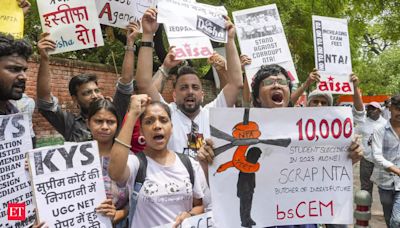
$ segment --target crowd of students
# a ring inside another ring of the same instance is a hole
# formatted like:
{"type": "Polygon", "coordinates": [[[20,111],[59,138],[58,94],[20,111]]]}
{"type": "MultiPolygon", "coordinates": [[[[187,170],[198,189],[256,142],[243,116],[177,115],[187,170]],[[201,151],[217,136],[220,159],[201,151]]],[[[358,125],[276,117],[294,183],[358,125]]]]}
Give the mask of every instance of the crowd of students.
{"type": "MultiPolygon", "coordinates": [[[[37,101],[38,110],[66,141],[79,142],[96,139],[99,147],[107,199],[97,207],[97,212],[109,216],[115,227],[152,227],[175,221],[175,227],[186,218],[212,210],[211,195],[208,183],[207,163],[212,162],[214,155],[210,131],[209,108],[234,107],[242,89],[245,102],[252,102],[252,108],[271,108],[292,107],[302,93],[320,79],[317,69],[312,71],[304,84],[292,92],[292,83],[285,69],[278,65],[264,65],[254,76],[251,83],[251,95],[247,82],[243,82],[242,67],[252,62],[248,56],[239,56],[234,40],[236,27],[226,18],[226,29],[228,33],[228,41],[226,45],[226,60],[217,54],[210,58],[209,63],[215,66],[221,79],[221,91],[213,101],[203,106],[204,93],[198,73],[191,66],[182,66],[175,70],[181,63],[175,56],[171,48],[158,71],[153,73],[153,35],[158,30],[157,9],[151,8],[144,13],[141,24],[143,32],[135,71],[133,45],[139,34],[139,24],[131,22],[127,29],[125,54],[122,70],[113,99],[103,97],[95,74],[83,74],[75,76],[69,82],[69,94],[81,110],[78,115],[63,110],[56,97],[51,94],[51,79],[48,51],[56,48],[48,33],[43,33],[38,43],[40,65],[37,80],[37,101]],[[160,94],[163,81],[172,74],[175,78],[173,92],[174,102],[168,104],[160,94]],[[133,87],[133,80],[136,80],[137,92],[133,87]],[[174,185],[173,192],[166,186],[174,185]]],[[[377,180],[387,227],[400,227],[400,202],[399,198],[400,184],[400,155],[400,95],[393,96],[389,108],[391,115],[389,121],[381,116],[382,108],[379,103],[373,102],[364,107],[358,88],[359,78],[353,74],[348,77],[354,83],[354,119],[362,139],[361,145],[354,139],[349,148],[349,156],[354,163],[361,159],[361,172],[362,188],[372,193],[371,175],[374,164],[378,175],[377,180]]],[[[32,46],[26,40],[17,40],[8,35],[0,34],[0,116],[20,112],[10,101],[21,99],[27,80],[26,71],[28,67],[27,61],[32,52],[32,46]]],[[[308,96],[307,107],[333,106],[333,98],[331,94],[313,90],[308,96]]],[[[245,208],[250,205],[241,205],[241,227],[251,227],[256,225],[245,208]]],[[[243,202],[251,202],[254,186],[247,191],[237,192],[243,202]]],[[[23,0],[19,4],[25,9],[30,7],[27,1],[23,0]]],[[[283,227],[318,227],[315,224],[283,227]]],[[[45,221],[37,221],[36,227],[45,227],[45,221]]],[[[325,225],[329,227],[346,227],[346,225],[325,225]]]]}

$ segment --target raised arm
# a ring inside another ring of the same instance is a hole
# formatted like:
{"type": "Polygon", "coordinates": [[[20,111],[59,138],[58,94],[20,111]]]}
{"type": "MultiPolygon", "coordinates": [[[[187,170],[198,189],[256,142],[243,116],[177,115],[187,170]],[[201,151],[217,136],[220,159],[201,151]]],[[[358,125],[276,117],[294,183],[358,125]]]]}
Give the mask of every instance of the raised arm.
{"type": "MultiPolygon", "coordinates": [[[[243,107],[250,107],[251,105],[251,96],[250,87],[250,83],[248,83],[247,75],[246,74],[242,74],[245,76],[243,77],[244,83],[242,92],[243,100],[243,107]]],[[[251,58],[244,54],[240,55],[241,68],[244,73],[245,71],[245,66],[251,64],[252,60],[251,58]]]]}
{"type": "Polygon", "coordinates": [[[147,95],[142,94],[140,95],[132,95],[129,110],[126,115],[126,119],[124,124],[122,127],[120,132],[116,138],[111,151],[111,157],[108,169],[110,178],[119,183],[126,183],[130,175],[130,171],[127,165],[128,156],[130,152],[130,147],[128,147],[130,144],[133,131],[135,124],[141,113],[144,111],[145,107],[150,100],[147,95]]]}
{"type": "Polygon", "coordinates": [[[228,41],[225,47],[226,48],[227,68],[227,73],[228,77],[226,86],[223,89],[224,94],[228,107],[232,107],[236,102],[239,93],[243,86],[243,81],[240,61],[239,57],[234,38],[235,36],[235,29],[233,24],[228,17],[226,23],[226,27],[228,34],[228,41]]]}
{"type": "Polygon", "coordinates": [[[159,93],[162,93],[163,87],[164,89],[165,80],[169,77],[169,73],[172,68],[176,66],[182,62],[182,60],[176,60],[175,57],[174,46],[171,46],[165,58],[164,59],[163,63],[159,68],[157,72],[154,75],[152,79],[152,83],[159,93]]]}
{"type": "Polygon", "coordinates": [[[130,22],[128,26],[127,27],[127,32],[126,37],[127,39],[125,49],[125,53],[122,67],[122,71],[120,81],[121,83],[126,84],[131,83],[132,80],[134,75],[134,43],[139,33],[139,29],[140,27],[139,23],[135,22],[130,22]]]}
{"type": "Polygon", "coordinates": [[[296,89],[291,95],[291,100],[294,105],[297,101],[302,95],[312,84],[320,81],[320,76],[318,73],[317,69],[314,68],[312,72],[310,72],[306,82],[296,89]]]}
{"type": "Polygon", "coordinates": [[[220,88],[224,88],[227,83],[227,78],[228,78],[226,66],[226,62],[225,58],[216,52],[214,52],[213,55],[208,58],[207,62],[213,66],[217,72],[220,83],[220,88]]]}
{"type": "Polygon", "coordinates": [[[54,41],[50,39],[50,34],[48,33],[43,33],[42,35],[41,33],[41,38],[38,43],[38,49],[40,56],[40,63],[38,72],[37,83],[37,98],[43,100],[50,102],[51,100],[51,78],[49,70],[50,70],[49,63],[49,56],[48,52],[49,50],[53,50],[57,47],[54,41]]]}
{"type": "Polygon", "coordinates": [[[357,76],[353,72],[350,76],[350,80],[353,82],[354,90],[353,99],[354,109],[357,111],[364,111],[364,107],[362,99],[361,94],[358,88],[359,80],[357,76]]]}
{"type": "MultiPolygon", "coordinates": [[[[156,87],[152,84],[153,62],[153,48],[148,46],[141,46],[139,52],[137,67],[136,76],[136,81],[139,93],[144,93],[150,96],[153,100],[157,101],[160,100],[160,97],[156,87]]],[[[142,42],[149,43],[153,43],[153,35],[157,30],[159,25],[156,19],[157,14],[157,10],[153,8],[148,8],[142,18],[142,27],[143,29],[142,42]]]]}
{"type": "Polygon", "coordinates": [[[22,8],[24,16],[25,15],[27,15],[27,13],[28,13],[31,6],[31,3],[27,0],[17,0],[19,7],[22,8]]]}

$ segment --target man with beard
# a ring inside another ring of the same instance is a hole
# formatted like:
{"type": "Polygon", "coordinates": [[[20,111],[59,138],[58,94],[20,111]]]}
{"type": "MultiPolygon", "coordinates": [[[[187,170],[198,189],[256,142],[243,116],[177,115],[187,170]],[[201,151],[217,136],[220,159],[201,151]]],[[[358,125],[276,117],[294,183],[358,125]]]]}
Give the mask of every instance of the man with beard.
{"type": "MultiPolygon", "coordinates": [[[[204,95],[201,82],[197,73],[192,67],[184,66],[178,70],[174,87],[173,94],[174,102],[169,104],[171,111],[174,130],[167,148],[179,153],[184,153],[196,158],[197,151],[203,144],[203,138],[210,138],[209,115],[209,108],[216,107],[232,107],[235,103],[243,84],[240,61],[234,40],[235,32],[233,24],[228,19],[226,25],[228,36],[228,41],[226,45],[227,67],[228,81],[215,100],[203,107],[201,105],[203,101],[204,95]]],[[[143,34],[138,59],[138,65],[136,77],[139,92],[148,94],[154,101],[163,100],[152,80],[153,58],[153,34],[158,30],[158,24],[156,20],[157,9],[149,9],[142,19],[143,34]]],[[[170,60],[174,62],[180,60],[170,60]]]]}
{"type": "MultiPolygon", "coordinates": [[[[41,113],[60,134],[62,134],[66,141],[73,141],[77,142],[86,141],[91,139],[91,134],[86,124],[87,114],[90,103],[103,97],[98,85],[96,75],[92,74],[81,74],[73,77],[69,83],[69,91],[72,98],[80,110],[79,115],[75,116],[73,113],[62,110],[57,98],[51,94],[51,82],[49,58],[48,51],[56,48],[55,42],[51,40],[48,33],[44,33],[38,43],[38,48],[41,58],[37,81],[37,102],[38,108],[41,113]]],[[[121,76],[118,81],[116,91],[113,100],[114,105],[117,107],[119,122],[121,121],[126,112],[133,91],[134,53],[133,49],[134,42],[139,32],[139,24],[131,22],[128,27],[127,38],[127,42],[125,48],[125,53],[121,76]]]]}
{"type": "MultiPolygon", "coordinates": [[[[9,101],[12,100],[17,100],[21,99],[25,90],[25,86],[27,78],[26,71],[28,67],[27,61],[29,57],[32,53],[32,49],[31,45],[27,42],[23,40],[15,40],[11,35],[5,35],[0,33],[0,115],[5,115],[17,113],[20,111],[9,101]]],[[[34,143],[34,138],[32,138],[32,142],[34,143]]]]}
{"type": "Polygon", "coordinates": [[[0,115],[5,115],[17,113],[18,109],[9,102],[9,100],[17,100],[21,99],[23,94],[25,90],[25,86],[27,78],[26,71],[28,67],[27,61],[29,57],[32,53],[32,49],[31,45],[27,42],[23,40],[15,40],[12,36],[8,35],[0,34],[0,115]]]}

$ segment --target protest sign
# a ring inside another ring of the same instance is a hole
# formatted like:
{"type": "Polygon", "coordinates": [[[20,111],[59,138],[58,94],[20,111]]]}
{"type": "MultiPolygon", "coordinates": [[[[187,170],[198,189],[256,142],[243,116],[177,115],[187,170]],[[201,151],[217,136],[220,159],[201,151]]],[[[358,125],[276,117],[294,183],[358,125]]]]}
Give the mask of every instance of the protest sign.
{"type": "Polygon", "coordinates": [[[45,221],[51,227],[59,228],[64,227],[111,227],[110,218],[96,213],[95,208],[99,206],[106,198],[106,197],[97,144],[96,141],[66,144],[62,146],[56,146],[40,148],[29,151],[29,163],[35,200],[38,211],[38,216],[40,221],[45,221]]]}
{"type": "MultiPolygon", "coordinates": [[[[213,224],[212,211],[205,213],[187,218],[184,220],[183,221],[177,228],[212,228],[214,223],[213,224]]],[[[155,227],[152,228],[172,228],[175,223],[173,222],[174,223],[170,223],[155,227]]]]}
{"type": "Polygon", "coordinates": [[[49,32],[51,38],[56,44],[56,50],[49,53],[54,54],[59,53],[90,48],[96,47],[104,45],[102,34],[100,27],[95,1],[88,1],[72,0],[66,1],[46,0],[37,1],[42,28],[44,32],[49,32]]]}
{"type": "Polygon", "coordinates": [[[291,55],[280,18],[278,10],[275,4],[274,4],[248,9],[232,12],[233,17],[237,30],[237,34],[241,51],[244,54],[248,56],[252,59],[252,63],[245,67],[248,82],[251,82],[255,72],[263,65],[272,64],[278,64],[286,69],[292,81],[298,82],[297,76],[291,55]]]}
{"type": "Polygon", "coordinates": [[[135,15],[134,17],[135,10],[133,2],[131,0],[123,1],[118,1],[100,0],[96,0],[96,5],[99,19],[100,23],[106,25],[125,29],[131,20],[136,20],[135,15]]]}
{"type": "Polygon", "coordinates": [[[315,65],[318,70],[321,77],[320,81],[317,86],[317,89],[321,91],[337,94],[353,94],[353,84],[350,80],[350,75],[352,71],[348,28],[346,19],[342,19],[316,16],[312,16],[314,41],[315,65]]]}
{"type": "Polygon", "coordinates": [[[327,107],[325,108],[290,108],[268,109],[259,108],[249,109],[227,108],[210,110],[211,135],[213,136],[215,158],[209,169],[209,174],[213,208],[213,216],[216,227],[247,227],[255,224],[259,227],[282,225],[307,224],[352,224],[353,192],[352,163],[348,156],[348,149],[353,133],[351,108],[345,107],[327,107]]]}
{"type": "Polygon", "coordinates": [[[177,25],[186,26],[199,31],[208,36],[212,40],[216,42],[220,42],[227,43],[227,32],[225,28],[225,20],[222,16],[227,15],[226,9],[222,6],[215,6],[209,5],[193,2],[188,1],[166,0],[159,0],[157,4],[158,11],[157,22],[172,25],[177,25]]]}
{"type": "Polygon", "coordinates": [[[32,201],[32,196],[29,173],[24,169],[25,155],[32,147],[32,140],[30,135],[29,120],[28,114],[17,113],[19,114],[7,115],[0,115],[0,197],[0,228],[5,227],[29,227],[35,220],[34,207],[32,201]],[[9,207],[9,203],[24,203],[25,207],[23,213],[25,213],[21,221],[13,221],[8,219],[10,215],[8,213],[9,207]]]}
{"type": "Polygon", "coordinates": [[[188,26],[177,24],[165,24],[164,22],[164,27],[167,35],[168,41],[170,46],[175,46],[174,50],[176,55],[176,59],[192,59],[207,58],[212,55],[213,51],[212,45],[208,37],[201,32],[188,26]]]}
{"type": "Polygon", "coordinates": [[[24,17],[23,10],[18,6],[18,2],[15,0],[2,0],[1,2],[0,13],[0,32],[12,35],[15,38],[20,39],[23,37],[24,23],[24,17]]]}
{"type": "Polygon", "coordinates": [[[189,37],[185,38],[174,38],[168,39],[170,47],[171,46],[175,46],[174,50],[175,54],[175,59],[179,60],[182,59],[182,60],[187,59],[195,59],[206,58],[210,57],[213,53],[213,49],[211,43],[207,37],[189,37]]]}

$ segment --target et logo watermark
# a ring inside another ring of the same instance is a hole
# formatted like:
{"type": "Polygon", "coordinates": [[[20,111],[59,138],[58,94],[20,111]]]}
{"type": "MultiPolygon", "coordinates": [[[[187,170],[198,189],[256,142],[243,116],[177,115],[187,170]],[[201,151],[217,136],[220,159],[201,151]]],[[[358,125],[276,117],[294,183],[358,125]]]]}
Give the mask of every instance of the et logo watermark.
{"type": "Polygon", "coordinates": [[[15,220],[22,221],[26,219],[25,203],[8,203],[7,213],[8,217],[8,220],[15,220]]]}

